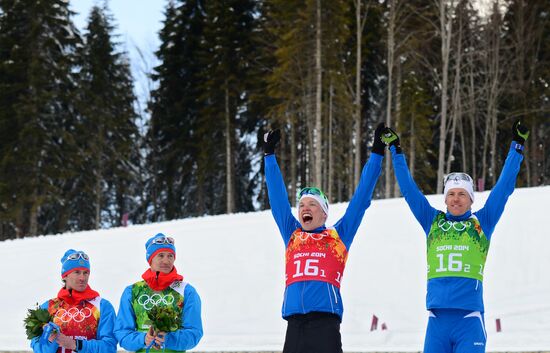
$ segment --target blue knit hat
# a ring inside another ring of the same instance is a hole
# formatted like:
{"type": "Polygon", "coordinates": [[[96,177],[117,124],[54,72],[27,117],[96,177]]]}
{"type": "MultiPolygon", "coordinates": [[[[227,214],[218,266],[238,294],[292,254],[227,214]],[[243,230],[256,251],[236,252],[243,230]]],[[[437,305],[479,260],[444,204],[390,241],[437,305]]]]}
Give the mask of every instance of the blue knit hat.
{"type": "Polygon", "coordinates": [[[68,249],[65,253],[61,259],[61,265],[62,263],[61,272],[61,277],[64,278],[73,271],[78,270],[90,270],[90,264],[88,255],[82,251],[78,251],[73,249],[68,249]]]}
{"type": "Polygon", "coordinates": [[[173,253],[175,258],[176,252],[174,242],[174,238],[168,237],[162,233],[159,233],[152,237],[153,238],[148,239],[145,245],[146,249],[146,260],[150,265],[152,260],[159,252],[165,251],[173,253]]]}

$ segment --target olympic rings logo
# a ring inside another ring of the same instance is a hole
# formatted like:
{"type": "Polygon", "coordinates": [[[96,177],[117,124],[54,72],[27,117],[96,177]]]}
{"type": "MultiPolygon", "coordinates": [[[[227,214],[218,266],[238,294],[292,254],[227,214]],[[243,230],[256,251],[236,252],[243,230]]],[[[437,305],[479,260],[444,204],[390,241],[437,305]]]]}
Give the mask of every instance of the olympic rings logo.
{"type": "Polygon", "coordinates": [[[160,304],[169,305],[173,304],[175,300],[172,294],[164,295],[156,293],[150,296],[147,294],[142,294],[138,299],[138,304],[142,306],[146,310],[150,310],[155,306],[160,304]]]}
{"type": "Polygon", "coordinates": [[[297,232],[296,235],[301,241],[305,241],[309,238],[314,239],[312,240],[318,241],[328,236],[327,234],[323,233],[312,233],[300,231],[301,232],[297,232]]]}
{"type": "Polygon", "coordinates": [[[456,230],[457,231],[463,231],[467,228],[471,227],[471,223],[470,221],[466,221],[466,222],[462,221],[458,222],[441,219],[438,223],[438,227],[441,229],[445,232],[446,232],[452,228],[456,230]]]}
{"type": "Polygon", "coordinates": [[[63,323],[67,323],[71,321],[71,320],[77,322],[81,322],[88,318],[92,315],[92,309],[85,307],[81,309],[75,308],[77,307],[73,307],[67,310],[65,309],[60,309],[56,312],[55,317],[60,319],[63,323]]]}

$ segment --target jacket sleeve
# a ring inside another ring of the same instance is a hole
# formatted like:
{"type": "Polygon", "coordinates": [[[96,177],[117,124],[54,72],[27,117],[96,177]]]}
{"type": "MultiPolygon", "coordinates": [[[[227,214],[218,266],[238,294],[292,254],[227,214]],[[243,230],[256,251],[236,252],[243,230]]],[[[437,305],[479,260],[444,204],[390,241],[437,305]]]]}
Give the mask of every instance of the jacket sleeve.
{"type": "Polygon", "coordinates": [[[145,333],[137,331],[136,326],[136,317],[131,302],[132,290],[132,286],[128,286],[124,291],[121,297],[120,302],[119,310],[115,320],[114,334],[121,347],[128,351],[136,351],[145,347],[145,333]]]}
{"type": "Polygon", "coordinates": [[[509,196],[514,192],[516,180],[519,172],[521,163],[524,155],[514,149],[516,142],[512,142],[504,165],[498,180],[489,195],[484,207],[475,213],[485,234],[489,239],[504,210],[506,204],[509,196]]]}
{"type": "Polygon", "coordinates": [[[377,181],[381,171],[383,156],[376,153],[371,153],[368,161],[363,168],[357,189],[349,203],[344,215],[334,226],[347,248],[349,248],[365,213],[366,209],[370,206],[373,192],[377,181]]]}
{"type": "Polygon", "coordinates": [[[277,163],[275,155],[269,155],[264,157],[266,182],[268,193],[269,202],[271,207],[272,214],[276,222],[280,232],[286,245],[295,229],[301,227],[298,221],[292,214],[292,213],[285,184],[279,167],[277,163]]]}
{"type": "Polygon", "coordinates": [[[174,332],[170,332],[166,334],[165,343],[165,348],[178,351],[182,351],[191,349],[197,345],[202,337],[203,333],[201,314],[201,299],[193,286],[187,284],[184,292],[184,304],[182,312],[182,321],[181,328],[174,332]]]}
{"type": "Polygon", "coordinates": [[[82,349],[78,352],[87,353],[115,353],[117,349],[117,341],[113,332],[115,321],[115,312],[112,304],[108,301],[102,298],[100,304],[100,318],[96,338],[92,340],[82,341],[82,349]]]}
{"type": "MultiPolygon", "coordinates": [[[[40,342],[40,336],[32,339],[30,343],[31,348],[32,348],[34,353],[55,353],[59,347],[58,343],[54,340],[53,342],[45,341],[47,342],[40,342]]],[[[47,310],[49,301],[45,301],[39,308],[43,309],[47,310]]]]}
{"type": "Polygon", "coordinates": [[[400,153],[396,153],[394,145],[390,149],[392,156],[393,165],[396,178],[402,194],[403,195],[413,214],[422,227],[426,235],[428,234],[431,227],[431,224],[438,211],[430,205],[428,201],[418,187],[410,174],[404,154],[400,153]]]}

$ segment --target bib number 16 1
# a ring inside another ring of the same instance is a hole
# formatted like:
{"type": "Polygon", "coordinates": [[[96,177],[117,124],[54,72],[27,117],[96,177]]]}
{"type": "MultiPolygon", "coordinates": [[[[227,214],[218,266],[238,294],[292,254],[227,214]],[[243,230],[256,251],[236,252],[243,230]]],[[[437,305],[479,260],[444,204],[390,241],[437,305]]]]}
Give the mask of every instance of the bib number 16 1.
{"type": "Polygon", "coordinates": [[[318,264],[320,260],[316,259],[306,259],[302,270],[302,261],[298,260],[294,261],[295,267],[296,265],[296,270],[292,277],[296,278],[304,276],[318,276],[321,271],[320,277],[326,277],[323,269],[319,270],[318,264]]]}

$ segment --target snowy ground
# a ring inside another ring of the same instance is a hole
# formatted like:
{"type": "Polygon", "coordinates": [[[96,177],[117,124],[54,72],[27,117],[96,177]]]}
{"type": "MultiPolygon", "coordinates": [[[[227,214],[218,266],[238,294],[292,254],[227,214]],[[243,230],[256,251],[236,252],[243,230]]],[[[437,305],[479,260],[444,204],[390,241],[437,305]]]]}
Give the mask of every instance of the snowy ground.
{"type": "MultiPolygon", "coordinates": [[[[0,242],[0,266],[8,271],[0,279],[0,298],[3,305],[3,317],[0,321],[0,350],[29,350],[22,322],[27,309],[55,295],[60,287],[60,258],[67,248],[85,250],[91,257],[92,271],[90,285],[117,308],[120,296],[125,286],[138,280],[146,267],[144,244],[147,238],[160,231],[175,237],[177,250],[176,266],[185,279],[196,287],[202,298],[205,336],[194,351],[276,351],[281,349],[286,325],[279,315],[284,287],[283,258],[283,244],[270,211],[253,213],[207,217],[89,232],[84,232],[0,242]]],[[[404,199],[375,200],[367,211],[351,249],[342,290],[346,310],[342,327],[344,351],[365,352],[409,352],[421,350],[427,317],[424,306],[425,284],[425,248],[423,232],[412,216],[404,199]],[[373,313],[379,318],[378,330],[370,331],[373,313]],[[383,322],[388,330],[379,330],[383,322]]],[[[550,232],[542,221],[549,217],[550,186],[516,190],[509,201],[504,214],[494,233],[485,273],[485,293],[488,351],[550,351],[550,232]],[[496,332],[496,318],[501,320],[502,332],[496,332]]],[[[328,225],[333,224],[344,212],[346,204],[332,205],[328,225]]],[[[428,197],[434,207],[444,208],[441,194],[428,197]]],[[[488,192],[476,194],[475,210],[483,205],[488,192]]]]}

